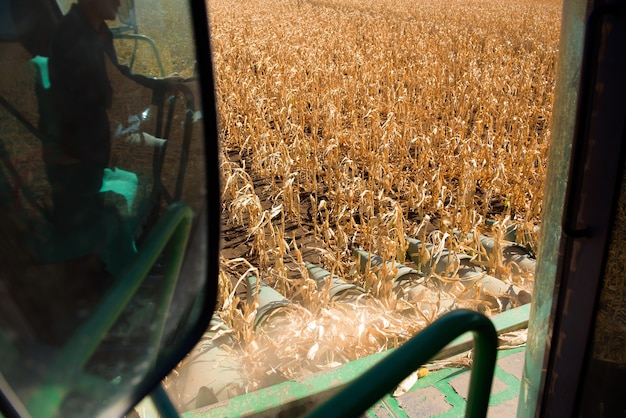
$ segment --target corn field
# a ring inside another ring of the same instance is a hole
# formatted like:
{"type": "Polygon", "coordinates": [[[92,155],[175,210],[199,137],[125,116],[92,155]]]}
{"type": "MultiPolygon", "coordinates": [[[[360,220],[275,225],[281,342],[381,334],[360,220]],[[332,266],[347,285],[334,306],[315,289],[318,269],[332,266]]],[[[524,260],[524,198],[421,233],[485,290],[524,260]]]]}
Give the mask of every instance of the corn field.
{"type": "MultiPolygon", "coordinates": [[[[234,332],[249,366],[249,390],[263,386],[262,377],[269,364],[285,378],[294,378],[398,345],[423,328],[444,310],[442,300],[456,300],[455,307],[481,308],[485,298],[460,298],[453,283],[444,290],[427,287],[420,297],[436,301],[430,308],[401,299],[392,291],[393,266],[359,272],[352,250],[356,248],[420,268],[406,256],[409,236],[435,247],[480,258],[484,251],[473,237],[483,234],[502,239],[506,227],[515,226],[522,244],[534,249],[541,215],[560,22],[561,3],[555,0],[454,0],[447,2],[429,0],[209,0],[219,117],[222,179],[223,229],[220,316],[234,332]],[[254,326],[255,311],[238,290],[252,273],[294,302],[286,316],[259,332],[254,326]],[[331,302],[308,276],[304,261],[317,263],[339,278],[364,288],[368,302],[331,302]]],[[[488,274],[532,292],[533,273],[521,273],[495,256],[481,262],[488,274]]],[[[417,259],[427,262],[432,255],[426,250],[417,259]]],[[[455,282],[453,271],[444,281],[455,282]]]]}

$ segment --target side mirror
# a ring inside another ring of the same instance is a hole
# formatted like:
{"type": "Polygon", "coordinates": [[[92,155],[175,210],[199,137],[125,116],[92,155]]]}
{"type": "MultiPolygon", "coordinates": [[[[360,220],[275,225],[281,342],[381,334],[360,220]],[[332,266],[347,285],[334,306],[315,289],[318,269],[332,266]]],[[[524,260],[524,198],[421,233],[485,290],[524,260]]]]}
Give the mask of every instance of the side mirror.
{"type": "Polygon", "coordinates": [[[101,27],[92,33],[80,5],[63,10],[54,0],[0,0],[2,23],[0,38],[0,245],[0,410],[3,416],[78,416],[121,415],[154,389],[196,343],[211,320],[217,292],[220,215],[217,126],[206,4],[189,0],[188,7],[167,9],[155,4],[150,10],[136,10],[133,1],[123,1],[125,29],[101,27]],[[162,71],[181,75],[163,80],[162,71]]]}

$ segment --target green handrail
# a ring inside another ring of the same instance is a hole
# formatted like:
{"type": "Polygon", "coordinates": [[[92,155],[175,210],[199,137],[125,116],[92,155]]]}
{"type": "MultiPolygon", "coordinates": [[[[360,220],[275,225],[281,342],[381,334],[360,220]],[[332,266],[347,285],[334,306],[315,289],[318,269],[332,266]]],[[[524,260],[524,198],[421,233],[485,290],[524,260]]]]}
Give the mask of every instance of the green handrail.
{"type": "Polygon", "coordinates": [[[154,405],[158,412],[160,418],[178,418],[179,415],[176,409],[172,403],[169,397],[163,388],[162,385],[158,385],[155,389],[150,395],[154,405]]]}
{"type": "Polygon", "coordinates": [[[46,416],[57,407],[75,383],[85,381],[79,377],[85,364],[128,304],[158,258],[168,244],[172,252],[170,262],[165,274],[160,310],[155,321],[152,341],[154,352],[153,361],[155,360],[169,304],[182,262],[193,215],[190,207],[182,203],[175,203],[168,208],[149,235],[140,249],[135,260],[123,276],[106,295],[95,311],[70,339],[55,358],[40,387],[28,401],[29,410],[36,416],[46,416]]]}
{"type": "Polygon", "coordinates": [[[308,418],[352,417],[361,415],[378,400],[391,391],[411,373],[434,356],[455,338],[469,331],[473,331],[475,346],[474,363],[471,375],[469,393],[466,406],[466,417],[482,417],[486,416],[495,366],[497,347],[497,333],[491,321],[483,315],[469,310],[456,310],[443,316],[386,357],[326,402],[308,414],[308,418]]]}

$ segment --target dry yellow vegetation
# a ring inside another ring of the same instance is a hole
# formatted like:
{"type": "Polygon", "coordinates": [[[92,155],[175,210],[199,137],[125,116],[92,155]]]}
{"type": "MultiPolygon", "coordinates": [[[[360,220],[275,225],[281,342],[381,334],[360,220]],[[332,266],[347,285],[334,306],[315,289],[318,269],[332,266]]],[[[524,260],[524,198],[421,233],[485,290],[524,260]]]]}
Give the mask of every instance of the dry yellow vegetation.
{"type": "MultiPolygon", "coordinates": [[[[385,280],[368,272],[363,278],[355,273],[351,247],[360,246],[387,259],[404,261],[407,235],[461,252],[482,251],[454,237],[454,233],[486,232],[486,219],[496,220],[495,235],[502,234],[504,225],[515,225],[533,248],[541,213],[560,21],[560,0],[450,0],[209,0],[222,153],[224,227],[228,233],[243,236],[236,242],[248,250],[240,258],[225,260],[221,275],[222,315],[248,345],[250,359],[281,347],[289,377],[297,376],[304,358],[313,365],[320,344],[327,348],[323,362],[342,362],[398,344],[432,319],[421,312],[404,313],[402,323],[396,323],[398,304],[385,280]],[[291,321],[304,326],[277,344],[276,338],[260,344],[252,329],[253,312],[239,310],[233,282],[242,281],[244,273],[254,272],[299,305],[291,321]],[[306,274],[302,256],[312,245],[325,268],[364,287],[381,304],[377,314],[352,307],[350,316],[325,307],[306,274]],[[366,333],[355,338],[341,338],[362,327],[366,333]],[[324,330],[333,335],[324,341],[324,330]]],[[[489,263],[489,274],[530,289],[533,277],[516,275],[499,263],[489,263]]]]}
{"type": "Polygon", "coordinates": [[[285,0],[209,1],[222,135],[219,139],[224,153],[239,152],[241,161],[223,158],[224,186],[223,203],[230,222],[243,224],[252,237],[260,269],[273,265],[272,250],[280,243],[267,241],[268,234],[278,237],[285,221],[303,225],[302,204],[312,205],[314,227],[329,253],[341,260],[352,241],[384,256],[403,253],[404,235],[419,236],[427,219],[443,231],[483,229],[485,218],[508,219],[529,232],[540,219],[560,18],[560,2],[552,0],[504,1],[401,1],[359,0],[309,1],[285,0]],[[264,191],[270,197],[260,198],[252,180],[265,178],[264,191]],[[271,202],[272,208],[263,207],[262,200],[271,202]]]}

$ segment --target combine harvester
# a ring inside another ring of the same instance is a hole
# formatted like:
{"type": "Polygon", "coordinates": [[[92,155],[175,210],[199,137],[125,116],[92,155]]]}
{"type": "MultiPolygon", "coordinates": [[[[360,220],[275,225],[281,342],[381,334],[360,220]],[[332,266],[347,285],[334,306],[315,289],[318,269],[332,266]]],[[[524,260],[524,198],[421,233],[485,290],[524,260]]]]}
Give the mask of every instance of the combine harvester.
{"type": "MultiPolygon", "coordinates": [[[[244,395],[246,380],[245,365],[227,352],[224,346],[237,347],[241,344],[231,339],[235,332],[224,329],[224,324],[214,317],[214,324],[204,338],[204,343],[197,347],[175,377],[175,387],[168,391],[173,399],[180,399],[179,409],[187,411],[186,416],[234,416],[248,413],[269,416],[284,414],[292,415],[309,409],[338,391],[358,374],[389,354],[392,350],[348,363],[325,372],[307,371],[308,377],[272,385],[269,378],[265,389],[244,395]],[[226,334],[231,340],[225,342],[226,334]]],[[[471,263],[471,255],[452,253],[445,249],[439,251],[431,245],[423,246],[420,241],[409,238],[407,256],[420,266],[418,254],[428,251],[429,261],[418,269],[392,261],[385,262],[382,257],[359,249],[353,250],[359,274],[374,273],[380,282],[390,281],[395,295],[434,319],[465,306],[469,300],[478,305],[478,309],[489,314],[508,311],[501,316],[493,317],[499,334],[526,329],[528,318],[530,293],[486,274],[484,270],[471,263]]],[[[247,276],[247,299],[248,309],[256,310],[254,329],[265,334],[282,333],[294,304],[278,292],[254,276],[247,276]]],[[[315,281],[318,292],[327,292],[330,303],[353,303],[366,305],[373,297],[362,288],[347,282],[321,267],[305,261],[310,279],[315,281]]],[[[515,263],[516,268],[533,268],[535,261],[523,247],[511,242],[504,242],[498,247],[506,264],[515,263]]],[[[370,411],[387,410],[403,416],[403,401],[415,395],[409,386],[379,401],[370,411]]],[[[460,338],[443,350],[433,360],[457,359],[471,348],[471,338],[460,338]]],[[[494,239],[480,236],[488,256],[494,257],[494,239]]],[[[455,366],[434,374],[447,377],[462,370],[455,366]]],[[[448,412],[457,413],[465,407],[464,401],[457,401],[448,412]]],[[[274,373],[272,364],[266,364],[268,376],[274,373]]],[[[420,368],[421,377],[428,375],[427,368],[420,368]]],[[[406,382],[417,383],[417,371],[413,379],[406,382]]],[[[511,352],[519,357],[520,349],[511,352]]],[[[510,390],[508,400],[515,396],[510,390]]],[[[445,409],[446,401],[438,406],[445,409]]]]}
{"type": "MultiPolygon", "coordinates": [[[[109,253],[121,249],[108,245],[121,222],[104,222],[92,231],[72,231],[79,240],[56,234],[49,217],[52,199],[41,152],[50,138],[41,128],[39,119],[45,116],[45,70],[35,60],[62,10],[54,0],[1,0],[0,5],[0,77],[2,140],[0,175],[0,269],[0,413],[6,417],[150,416],[148,402],[161,417],[179,417],[172,403],[183,404],[183,417],[234,416],[311,416],[315,417],[382,416],[503,416],[623,416],[626,406],[622,388],[626,373],[624,309],[624,254],[622,234],[626,229],[625,159],[626,81],[626,14],[623,2],[577,1],[565,2],[544,209],[531,305],[526,291],[489,275],[470,260],[489,255],[509,261],[521,271],[531,271],[535,259],[518,246],[477,237],[485,251],[470,255],[441,251],[424,259],[423,252],[436,253],[425,243],[410,239],[409,257],[419,254],[412,267],[355,248],[362,274],[382,274],[401,300],[422,303],[444,315],[397,348],[352,361],[336,369],[273,385],[244,395],[246,381],[226,352],[235,342],[230,330],[213,317],[217,289],[220,215],[217,149],[217,118],[206,5],[201,1],[188,2],[178,31],[194,28],[186,44],[195,46],[203,118],[193,124],[199,115],[191,104],[140,89],[124,87],[125,79],[109,73],[120,101],[111,110],[122,126],[117,133],[166,140],[158,151],[117,153],[110,168],[119,167],[129,174],[119,178],[106,173],[112,205],[129,230],[137,252],[125,264],[109,253]],[[453,308],[427,297],[434,289],[480,299],[489,317],[478,312],[453,308]],[[468,351],[473,347],[472,369],[448,367],[425,375],[421,365],[468,351]],[[497,352],[498,334],[528,325],[528,343],[526,347],[497,352]],[[175,386],[183,396],[170,400],[162,387],[172,381],[168,375],[182,360],[184,373],[175,386]],[[186,165],[193,156],[205,157],[186,165]]],[[[267,332],[297,306],[256,277],[248,277],[249,304],[257,313],[256,333],[267,332]]],[[[318,266],[306,265],[314,283],[335,303],[365,303],[369,295],[318,266]]],[[[125,0],[121,21],[134,15],[134,2],[125,0]]]]}

